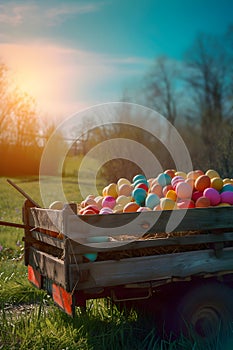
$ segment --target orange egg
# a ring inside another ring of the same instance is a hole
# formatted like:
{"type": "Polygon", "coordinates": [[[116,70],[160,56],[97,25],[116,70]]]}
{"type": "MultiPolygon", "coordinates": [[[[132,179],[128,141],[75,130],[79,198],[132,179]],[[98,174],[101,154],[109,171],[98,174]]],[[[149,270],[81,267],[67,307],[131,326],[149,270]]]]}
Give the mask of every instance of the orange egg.
{"type": "Polygon", "coordinates": [[[168,174],[172,179],[175,175],[176,170],[172,169],[168,169],[163,172],[166,174],[168,174]]]}
{"type": "Polygon", "coordinates": [[[203,171],[199,170],[193,170],[195,171],[191,171],[187,174],[187,178],[191,178],[195,180],[199,177],[199,176],[204,175],[203,171]]]}
{"type": "Polygon", "coordinates": [[[166,198],[168,198],[174,201],[176,201],[177,197],[177,195],[175,191],[173,190],[169,190],[166,194],[166,198]]]}
{"type": "Polygon", "coordinates": [[[127,204],[124,206],[123,212],[137,212],[137,211],[140,207],[139,205],[134,202],[131,202],[127,204]]]}
{"type": "Polygon", "coordinates": [[[203,197],[199,197],[196,202],[195,205],[198,208],[205,208],[210,206],[210,201],[207,197],[201,196],[203,197]]]}
{"type": "Polygon", "coordinates": [[[199,191],[203,192],[206,188],[210,187],[211,182],[209,176],[205,175],[202,175],[198,177],[195,181],[195,188],[198,192],[199,191]]]}

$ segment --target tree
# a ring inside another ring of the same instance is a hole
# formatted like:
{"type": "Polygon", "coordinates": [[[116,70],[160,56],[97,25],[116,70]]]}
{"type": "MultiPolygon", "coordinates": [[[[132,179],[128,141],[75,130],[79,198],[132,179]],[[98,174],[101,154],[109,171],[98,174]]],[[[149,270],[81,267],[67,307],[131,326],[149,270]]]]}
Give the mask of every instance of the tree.
{"type": "Polygon", "coordinates": [[[180,70],[175,62],[163,56],[156,59],[154,63],[149,72],[145,78],[145,86],[146,102],[149,107],[153,108],[167,118],[170,123],[174,124],[178,115],[178,102],[180,99],[179,89],[178,87],[181,83],[180,74],[180,70]]]}

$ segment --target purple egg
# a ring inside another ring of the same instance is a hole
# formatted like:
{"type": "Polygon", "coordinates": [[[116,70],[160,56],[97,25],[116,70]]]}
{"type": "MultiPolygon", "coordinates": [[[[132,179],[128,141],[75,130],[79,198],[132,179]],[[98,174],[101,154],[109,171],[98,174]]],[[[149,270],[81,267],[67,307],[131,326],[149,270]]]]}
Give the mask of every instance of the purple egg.
{"type": "Polygon", "coordinates": [[[221,197],[219,193],[216,189],[212,188],[206,188],[203,193],[204,197],[208,198],[210,201],[211,206],[215,206],[219,204],[221,201],[221,197]]]}
{"type": "Polygon", "coordinates": [[[227,203],[231,205],[233,205],[233,192],[231,191],[224,191],[226,192],[222,192],[220,196],[221,196],[221,202],[223,203],[227,203]]]}

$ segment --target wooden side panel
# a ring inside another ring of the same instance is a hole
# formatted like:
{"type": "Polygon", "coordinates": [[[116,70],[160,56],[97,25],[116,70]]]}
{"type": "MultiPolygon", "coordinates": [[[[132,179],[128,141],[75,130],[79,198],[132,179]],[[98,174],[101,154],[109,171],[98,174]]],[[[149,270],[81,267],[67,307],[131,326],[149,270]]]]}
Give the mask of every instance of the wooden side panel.
{"type": "MultiPolygon", "coordinates": [[[[84,270],[88,271],[88,277],[86,281],[80,281],[76,287],[80,290],[88,288],[114,286],[118,285],[162,279],[167,279],[173,277],[178,277],[183,278],[189,276],[208,273],[216,273],[220,271],[233,271],[233,248],[224,248],[221,254],[221,258],[217,258],[214,250],[193,251],[181,253],[152,256],[148,256],[136,258],[123,259],[119,261],[110,260],[101,262],[87,263],[79,265],[80,273],[81,275],[84,270]]],[[[70,274],[71,278],[77,274],[77,265],[70,265],[70,274]]],[[[76,279],[70,281],[71,287],[75,287],[76,279]]]]}
{"type": "Polygon", "coordinates": [[[28,280],[38,288],[41,289],[42,285],[42,278],[41,274],[30,265],[28,265],[28,280]]]}
{"type": "Polygon", "coordinates": [[[69,290],[69,281],[66,279],[64,261],[62,261],[62,260],[52,256],[52,255],[42,252],[32,247],[30,247],[29,256],[29,264],[35,269],[39,271],[41,275],[43,275],[57,283],[62,286],[67,290],[69,290]]]}
{"type": "Polygon", "coordinates": [[[52,285],[52,296],[55,303],[69,315],[72,316],[74,315],[74,305],[73,298],[72,294],[68,292],[62,287],[54,283],[52,285]]]}

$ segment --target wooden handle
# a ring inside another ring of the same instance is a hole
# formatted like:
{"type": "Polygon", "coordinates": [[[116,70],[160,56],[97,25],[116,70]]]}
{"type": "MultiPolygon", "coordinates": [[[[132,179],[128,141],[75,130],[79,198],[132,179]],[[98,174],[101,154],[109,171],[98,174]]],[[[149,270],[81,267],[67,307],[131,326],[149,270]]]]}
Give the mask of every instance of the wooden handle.
{"type": "Polygon", "coordinates": [[[17,190],[27,199],[36,207],[41,208],[41,206],[37,203],[22,189],[11,180],[9,179],[7,179],[7,182],[10,184],[17,190]]]}

